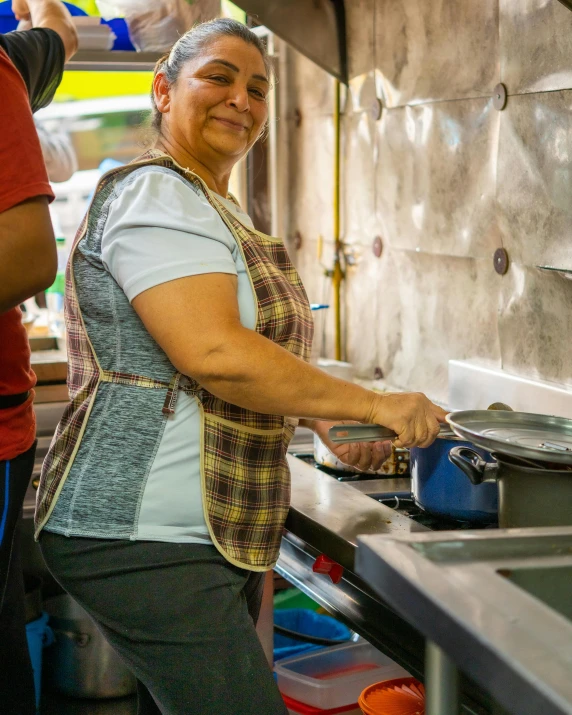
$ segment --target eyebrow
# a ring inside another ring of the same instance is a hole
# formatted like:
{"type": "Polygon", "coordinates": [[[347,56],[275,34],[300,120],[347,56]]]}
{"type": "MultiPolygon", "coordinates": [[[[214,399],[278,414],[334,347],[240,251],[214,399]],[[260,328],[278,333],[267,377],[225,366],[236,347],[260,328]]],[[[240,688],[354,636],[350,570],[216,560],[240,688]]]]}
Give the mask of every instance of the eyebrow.
{"type": "MultiPolygon", "coordinates": [[[[224,66],[228,68],[237,73],[240,71],[238,67],[227,61],[222,59],[214,59],[207,63],[207,65],[215,64],[219,64],[224,66]]],[[[268,78],[262,75],[256,74],[251,76],[252,78],[265,82],[266,84],[270,84],[268,78]]]]}

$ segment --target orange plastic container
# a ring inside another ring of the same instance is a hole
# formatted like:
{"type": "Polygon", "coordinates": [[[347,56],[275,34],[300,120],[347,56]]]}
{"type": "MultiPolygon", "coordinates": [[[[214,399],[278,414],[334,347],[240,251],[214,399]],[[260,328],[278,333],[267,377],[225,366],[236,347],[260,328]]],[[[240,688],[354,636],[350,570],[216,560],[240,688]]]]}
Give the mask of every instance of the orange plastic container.
{"type": "Polygon", "coordinates": [[[358,703],[364,715],[425,715],[425,693],[424,686],[414,678],[409,677],[379,682],[367,687],[360,695],[358,703]]]}

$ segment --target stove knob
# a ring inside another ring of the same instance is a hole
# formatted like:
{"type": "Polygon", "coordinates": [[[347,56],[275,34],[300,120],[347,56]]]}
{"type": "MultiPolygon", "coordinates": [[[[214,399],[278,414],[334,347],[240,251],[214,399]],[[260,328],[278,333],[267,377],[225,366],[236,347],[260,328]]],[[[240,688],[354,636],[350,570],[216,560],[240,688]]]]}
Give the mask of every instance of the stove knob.
{"type": "Polygon", "coordinates": [[[339,564],[323,554],[317,557],[312,567],[313,572],[328,575],[335,585],[341,581],[343,574],[343,567],[339,564]]]}

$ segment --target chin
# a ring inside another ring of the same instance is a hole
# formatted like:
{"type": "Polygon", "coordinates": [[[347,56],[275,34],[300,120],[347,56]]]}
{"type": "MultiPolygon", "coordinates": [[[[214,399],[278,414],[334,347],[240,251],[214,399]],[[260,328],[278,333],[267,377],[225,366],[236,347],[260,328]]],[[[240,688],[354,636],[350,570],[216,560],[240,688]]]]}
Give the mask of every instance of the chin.
{"type": "Polygon", "coordinates": [[[232,157],[240,158],[247,152],[248,146],[243,142],[239,142],[219,141],[210,143],[212,147],[217,153],[232,157]]]}

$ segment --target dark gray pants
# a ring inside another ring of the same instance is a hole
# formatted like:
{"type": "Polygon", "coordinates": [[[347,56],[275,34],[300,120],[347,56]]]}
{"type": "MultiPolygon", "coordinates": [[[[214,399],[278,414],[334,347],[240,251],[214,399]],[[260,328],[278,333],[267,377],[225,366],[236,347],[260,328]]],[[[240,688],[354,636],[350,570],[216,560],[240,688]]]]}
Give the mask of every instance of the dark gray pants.
{"type": "Polygon", "coordinates": [[[138,679],[138,715],[285,715],[286,711],[255,630],[261,599],[263,575],[243,570],[228,563],[212,545],[69,538],[43,531],[40,542],[46,563],[56,579],[93,618],[107,639],[138,679]]]}

